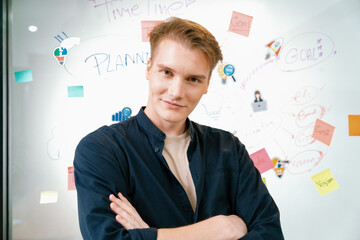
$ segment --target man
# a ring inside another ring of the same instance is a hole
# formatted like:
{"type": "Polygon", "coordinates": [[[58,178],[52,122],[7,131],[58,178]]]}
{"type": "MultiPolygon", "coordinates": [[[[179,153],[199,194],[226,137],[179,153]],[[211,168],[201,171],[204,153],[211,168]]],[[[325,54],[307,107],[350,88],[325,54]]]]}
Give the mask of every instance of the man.
{"type": "Polygon", "coordinates": [[[283,239],[279,218],[279,211],[264,185],[243,144],[231,133],[201,125],[189,120],[188,116],[193,110],[207,91],[212,71],[222,56],[219,46],[212,34],[199,24],[178,18],[171,18],[153,29],[150,34],[151,56],[148,62],[146,76],[149,82],[149,93],[147,105],[141,109],[136,116],[118,124],[103,127],[85,137],[78,145],[74,159],[76,188],[78,193],[78,204],[80,228],[84,239],[143,239],[147,240],[176,239],[245,239],[279,240],[283,239]]]}

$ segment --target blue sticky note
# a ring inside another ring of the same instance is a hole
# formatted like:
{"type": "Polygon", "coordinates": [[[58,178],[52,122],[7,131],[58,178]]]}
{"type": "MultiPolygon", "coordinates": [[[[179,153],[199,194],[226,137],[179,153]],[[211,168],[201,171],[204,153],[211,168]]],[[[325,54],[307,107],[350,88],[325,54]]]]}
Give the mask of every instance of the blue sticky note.
{"type": "Polygon", "coordinates": [[[84,95],[84,91],[83,86],[68,86],[68,97],[70,98],[79,97],[83,97],[84,95]]]}
{"type": "Polygon", "coordinates": [[[26,70],[22,71],[14,72],[15,76],[15,82],[18,83],[28,82],[33,81],[32,71],[30,70],[26,70]]]}

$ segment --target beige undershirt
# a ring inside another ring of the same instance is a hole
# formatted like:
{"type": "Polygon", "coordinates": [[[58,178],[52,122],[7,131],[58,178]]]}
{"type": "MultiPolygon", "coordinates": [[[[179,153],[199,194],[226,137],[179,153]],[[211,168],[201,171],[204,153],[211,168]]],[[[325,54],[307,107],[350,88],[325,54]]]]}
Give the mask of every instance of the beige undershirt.
{"type": "Polygon", "coordinates": [[[182,186],[186,192],[193,210],[195,213],[196,203],[196,193],[194,183],[191,174],[189,166],[189,162],[187,156],[187,152],[190,141],[190,136],[187,130],[184,134],[177,136],[166,136],[165,141],[164,148],[162,154],[166,161],[170,169],[182,186]]]}

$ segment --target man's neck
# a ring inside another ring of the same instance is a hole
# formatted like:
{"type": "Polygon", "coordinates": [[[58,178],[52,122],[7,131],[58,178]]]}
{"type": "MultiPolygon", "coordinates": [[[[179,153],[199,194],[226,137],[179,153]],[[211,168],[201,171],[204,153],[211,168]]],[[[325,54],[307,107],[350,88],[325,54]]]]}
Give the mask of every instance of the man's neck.
{"type": "Polygon", "coordinates": [[[155,121],[156,118],[152,116],[152,115],[145,107],[145,110],[144,111],[147,116],[152,122],[152,123],[167,135],[170,136],[178,136],[184,133],[186,129],[186,118],[184,121],[175,123],[164,120],[155,121]]]}

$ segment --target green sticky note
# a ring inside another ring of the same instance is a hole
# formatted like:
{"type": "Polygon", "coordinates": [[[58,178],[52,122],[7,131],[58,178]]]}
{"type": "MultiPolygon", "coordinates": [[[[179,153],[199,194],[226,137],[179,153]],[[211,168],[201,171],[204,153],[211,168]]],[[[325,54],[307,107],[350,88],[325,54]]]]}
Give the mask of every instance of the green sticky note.
{"type": "Polygon", "coordinates": [[[70,98],[83,97],[84,95],[84,91],[83,86],[68,86],[68,97],[70,98]]]}
{"type": "Polygon", "coordinates": [[[18,83],[28,82],[33,81],[32,71],[30,70],[26,70],[22,71],[14,72],[15,78],[15,82],[18,83]]]}

